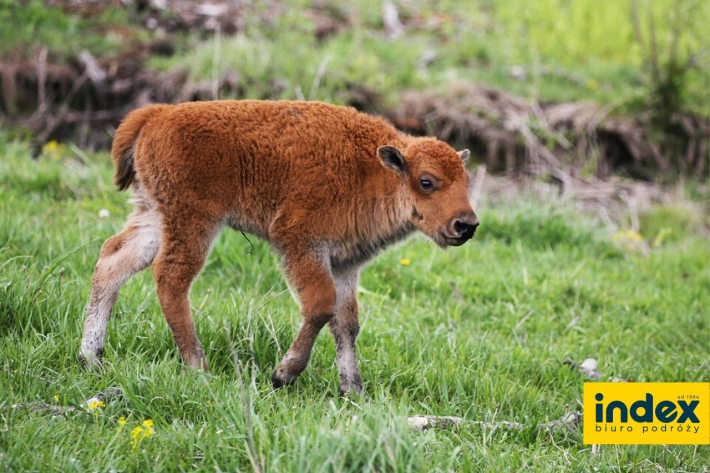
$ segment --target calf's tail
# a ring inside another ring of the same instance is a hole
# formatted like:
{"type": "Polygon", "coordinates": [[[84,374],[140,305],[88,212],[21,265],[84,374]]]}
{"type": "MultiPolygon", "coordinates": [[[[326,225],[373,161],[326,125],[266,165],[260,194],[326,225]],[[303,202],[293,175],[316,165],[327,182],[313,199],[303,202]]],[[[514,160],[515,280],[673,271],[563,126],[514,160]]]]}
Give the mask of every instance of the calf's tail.
{"type": "Polygon", "coordinates": [[[121,191],[129,187],[134,180],[135,176],[134,158],[135,144],[139,136],[141,130],[150,119],[160,113],[168,106],[164,105],[150,105],[145,107],[135,110],[128,114],[116,131],[112,147],[112,156],[116,172],[114,178],[114,182],[121,191]]]}

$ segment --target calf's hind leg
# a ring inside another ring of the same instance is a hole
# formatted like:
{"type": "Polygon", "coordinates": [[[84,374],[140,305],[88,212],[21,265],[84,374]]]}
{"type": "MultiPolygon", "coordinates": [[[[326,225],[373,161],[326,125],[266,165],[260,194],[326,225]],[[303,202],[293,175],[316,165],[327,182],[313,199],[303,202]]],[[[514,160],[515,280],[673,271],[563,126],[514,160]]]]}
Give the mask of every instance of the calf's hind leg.
{"type": "Polygon", "coordinates": [[[211,243],[218,230],[218,226],[203,222],[180,222],[167,217],[160,251],[152,266],[158,296],[162,311],[171,330],[183,361],[189,366],[196,369],[208,370],[208,365],[203,348],[197,336],[190,310],[189,293],[192,282],[202,268],[210,249],[211,243]]]}
{"type": "Polygon", "coordinates": [[[161,217],[152,209],[143,207],[131,215],[124,230],[106,240],[103,246],[93,275],[90,302],[87,308],[79,357],[86,366],[98,365],[102,356],[110,315],[122,285],[133,275],[151,264],[160,247],[161,235],[161,217]]]}
{"type": "Polygon", "coordinates": [[[334,283],[328,267],[312,254],[293,252],[285,252],[285,269],[293,287],[297,290],[303,318],[303,323],[296,338],[272,376],[272,382],[275,388],[294,383],[298,376],[307,366],[314,343],[323,326],[330,321],[334,313],[336,298],[336,292],[334,283]]]}

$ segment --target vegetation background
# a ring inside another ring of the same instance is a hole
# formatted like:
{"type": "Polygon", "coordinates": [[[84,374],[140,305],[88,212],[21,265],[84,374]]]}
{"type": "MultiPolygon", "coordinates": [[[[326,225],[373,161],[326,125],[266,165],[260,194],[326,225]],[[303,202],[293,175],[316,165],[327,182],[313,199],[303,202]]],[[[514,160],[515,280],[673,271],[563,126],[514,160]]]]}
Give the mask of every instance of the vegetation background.
{"type": "Polygon", "coordinates": [[[596,359],[601,381],[709,381],[710,297],[708,186],[710,2],[687,0],[395,1],[271,1],[267,2],[166,0],[0,0],[0,383],[0,468],[10,471],[87,470],[423,471],[534,470],[708,471],[709,446],[591,446],[582,444],[581,425],[547,432],[536,427],[579,410],[585,374],[563,362],[596,359]],[[364,271],[360,287],[361,325],[358,353],[365,385],[364,396],[339,398],[333,343],[327,333],[319,338],[310,366],[293,388],[273,391],[268,378],[297,331],[299,316],[268,245],[229,231],[221,235],[191,294],[195,318],[213,370],[209,375],[184,370],[158,306],[149,270],[126,283],[113,314],[103,370],[87,373],[78,363],[77,354],[92,270],[102,241],[120,229],[131,207],[112,185],[108,146],[115,127],[128,110],[151,101],[173,102],[216,98],[324,100],[384,115],[407,132],[432,134],[473,150],[474,200],[482,222],[474,242],[444,253],[419,236],[387,252],[364,271]],[[469,422],[458,428],[413,431],[406,419],[417,414],[458,416],[469,422]],[[520,422],[521,430],[494,429],[474,422],[520,422]],[[123,395],[87,403],[86,399],[117,386],[123,395]]]}

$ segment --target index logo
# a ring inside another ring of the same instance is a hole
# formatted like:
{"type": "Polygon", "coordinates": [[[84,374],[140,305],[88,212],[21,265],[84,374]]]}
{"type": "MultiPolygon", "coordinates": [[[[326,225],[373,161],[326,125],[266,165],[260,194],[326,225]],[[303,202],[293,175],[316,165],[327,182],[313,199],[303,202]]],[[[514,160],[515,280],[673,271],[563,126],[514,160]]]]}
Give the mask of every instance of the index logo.
{"type": "Polygon", "coordinates": [[[585,444],[710,444],[710,383],[584,383],[584,424],[583,431],[585,444]]]}

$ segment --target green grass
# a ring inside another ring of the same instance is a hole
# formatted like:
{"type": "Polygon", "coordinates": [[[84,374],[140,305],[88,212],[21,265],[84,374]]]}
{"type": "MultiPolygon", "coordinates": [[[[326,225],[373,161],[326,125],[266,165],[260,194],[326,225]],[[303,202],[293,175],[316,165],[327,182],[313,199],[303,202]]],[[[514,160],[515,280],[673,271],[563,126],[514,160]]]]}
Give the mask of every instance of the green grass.
{"type": "MultiPolygon", "coordinates": [[[[344,6],[335,2],[325,2],[336,17],[349,19],[349,26],[320,42],[314,38],[314,23],[307,13],[313,2],[302,0],[284,14],[276,17],[269,28],[258,22],[247,22],[245,31],[233,38],[223,38],[217,55],[214,39],[202,40],[194,38],[184,51],[170,58],[154,58],[149,62],[153,68],[184,70],[194,81],[208,81],[228,70],[237,76],[237,89],[221,98],[309,99],[343,103],[353,100],[352,89],[359,86],[376,93],[381,102],[374,107],[382,111],[395,104],[403,89],[448,89],[454,83],[464,82],[485,84],[543,102],[590,100],[603,104],[613,103],[612,113],[627,112],[645,107],[651,87],[644,63],[645,53],[634,33],[630,2],[581,0],[570,3],[562,0],[528,1],[418,1],[399,5],[400,16],[408,27],[404,36],[395,40],[386,38],[381,15],[381,1],[359,0],[344,6]],[[324,73],[316,80],[319,69],[324,73]]],[[[694,0],[663,0],[652,3],[639,2],[640,27],[646,42],[649,36],[648,7],[653,13],[661,66],[668,58],[676,12],[682,25],[678,46],[680,63],[685,63],[693,53],[710,48],[710,35],[701,21],[710,15],[710,3],[694,0]]],[[[703,60],[689,71],[683,86],[684,107],[708,115],[707,61],[703,60]]]]}
{"type": "Polygon", "coordinates": [[[409,430],[405,417],[416,414],[458,415],[473,420],[511,420],[532,425],[552,420],[580,407],[584,378],[561,364],[564,359],[598,358],[602,373],[644,381],[707,381],[710,289],[707,240],[693,232],[663,243],[647,256],[615,242],[606,231],[556,203],[519,202],[496,208],[480,207],[482,226],[473,242],[445,253],[418,237],[385,253],[363,272],[360,299],[362,329],[357,348],[366,391],[362,397],[339,398],[334,345],[327,331],[318,338],[312,361],[295,386],[274,392],[269,377],[297,331],[299,316],[268,245],[255,241],[254,253],[239,233],[224,231],[191,293],[194,316],[213,371],[210,376],[184,370],[158,306],[150,271],[139,274],[122,289],[109,330],[104,370],[92,373],[82,369],[77,359],[84,309],[89,294],[91,273],[102,241],[120,229],[130,208],[111,184],[110,160],[106,154],[91,155],[84,165],[63,149],[32,162],[23,143],[4,143],[0,165],[0,468],[12,471],[154,470],[251,471],[255,462],[264,471],[348,471],[593,470],[701,470],[710,460],[708,446],[604,446],[596,457],[580,435],[538,434],[533,427],[518,433],[483,431],[477,427],[419,433],[409,430]],[[125,396],[93,414],[53,418],[45,412],[16,411],[12,404],[36,401],[73,406],[111,385],[121,387],[125,396]],[[130,431],[148,418],[155,422],[155,434],[132,449],[130,431]],[[248,388],[244,392],[231,355],[233,343],[248,388]],[[245,408],[254,434],[251,442],[245,418],[245,408]],[[460,302],[450,286],[453,281],[464,299],[460,302]],[[109,209],[110,218],[98,219],[100,209],[109,209]]]}
{"type": "MultiPolygon", "coordinates": [[[[401,19],[407,25],[406,34],[397,40],[388,39],[384,32],[381,0],[359,0],[352,2],[294,0],[276,9],[260,1],[246,7],[244,30],[235,37],[221,37],[219,54],[215,54],[214,38],[195,33],[174,35],[177,53],[171,57],[149,57],[149,68],[183,70],[193,81],[211,81],[229,71],[236,80],[236,88],[220,98],[312,99],[338,103],[356,102],[365,106],[360,88],[368,90],[371,108],[382,112],[395,104],[403,89],[447,90],[455,83],[481,83],[542,102],[592,100],[603,105],[611,104],[610,113],[634,112],[646,107],[654,89],[645,60],[648,51],[637,41],[631,11],[632,1],[638,3],[639,27],[646,43],[650,35],[649,11],[653,15],[660,66],[667,65],[675,29],[681,31],[677,45],[679,63],[694,62],[678,92],[682,108],[709,116],[708,60],[700,52],[710,49],[710,34],[703,21],[710,16],[710,3],[700,0],[599,0],[486,1],[424,0],[397,2],[401,19]],[[315,22],[308,12],[313,9],[325,12],[347,25],[321,42],[314,37],[315,22]]],[[[0,30],[0,57],[35,57],[40,47],[49,46],[50,60],[65,62],[86,48],[97,57],[130,52],[138,43],[156,37],[156,32],[141,25],[145,12],[113,6],[79,17],[57,7],[46,7],[40,0],[0,0],[0,22],[16,26],[0,30]]]]}
{"type": "Polygon", "coordinates": [[[395,106],[402,89],[446,89],[456,83],[475,83],[484,84],[545,102],[591,99],[603,103],[623,100],[622,106],[638,104],[645,91],[641,72],[637,66],[600,60],[577,64],[573,67],[562,66],[552,60],[541,63],[535,52],[517,49],[506,36],[491,35],[488,31],[469,29],[467,24],[452,24],[444,40],[435,32],[414,30],[398,40],[388,40],[380,27],[355,26],[318,43],[313,35],[307,19],[295,15],[284,19],[270,32],[254,24],[244,34],[221,40],[219,54],[215,55],[215,41],[196,41],[181,54],[171,57],[154,57],[149,61],[150,66],[159,70],[175,69],[185,71],[192,81],[206,81],[230,71],[236,74],[237,88],[219,98],[291,99],[305,98],[343,104],[360,99],[359,88],[375,93],[377,102],[369,105],[377,110],[395,106]],[[513,78],[510,72],[517,68],[524,68],[524,78],[513,78]],[[431,54],[431,63],[425,64],[422,59],[431,54]]]}
{"type": "Polygon", "coordinates": [[[151,36],[150,32],[137,26],[132,25],[126,10],[114,6],[99,10],[91,16],[81,17],[71,14],[57,6],[48,6],[40,0],[0,0],[0,23],[13,26],[0,29],[0,57],[12,57],[16,55],[27,58],[37,54],[40,48],[47,47],[49,51],[49,59],[60,63],[75,59],[77,54],[83,50],[87,50],[96,56],[117,53],[137,40],[144,40],[151,36]]]}

